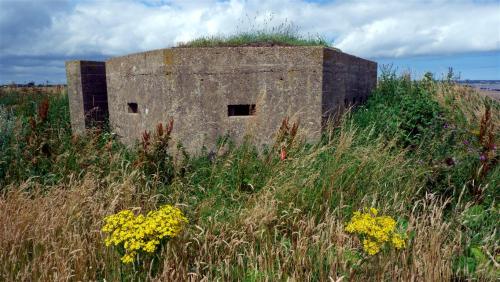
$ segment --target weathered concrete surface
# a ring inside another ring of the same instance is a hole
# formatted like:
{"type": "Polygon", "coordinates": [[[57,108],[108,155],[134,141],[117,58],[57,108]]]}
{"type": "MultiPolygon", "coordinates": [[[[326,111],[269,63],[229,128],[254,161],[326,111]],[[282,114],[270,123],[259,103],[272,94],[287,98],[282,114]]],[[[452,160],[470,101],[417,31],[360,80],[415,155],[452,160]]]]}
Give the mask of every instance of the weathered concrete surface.
{"type": "Polygon", "coordinates": [[[72,131],[77,134],[81,134],[85,132],[85,125],[82,88],[81,76],[80,61],[70,61],[65,63],[66,69],[67,81],[69,104],[70,116],[72,131]]]}
{"type": "Polygon", "coordinates": [[[68,61],[66,67],[71,123],[73,132],[83,134],[87,128],[96,125],[100,125],[108,119],[108,108],[106,78],[105,63],[93,61],[68,61]]]}
{"type": "Polygon", "coordinates": [[[312,139],[318,139],[321,131],[322,67],[322,48],[298,47],[290,48],[237,47],[233,48],[178,48],[159,50],[115,58],[107,61],[107,78],[111,125],[124,142],[129,144],[138,139],[144,130],[150,130],[159,122],[165,122],[173,117],[174,121],[173,139],[179,141],[190,151],[196,151],[205,146],[212,150],[217,137],[229,133],[237,139],[242,138],[245,133],[251,134],[256,144],[270,143],[283,118],[289,116],[292,120],[299,119],[305,134],[312,139]],[[256,113],[252,116],[228,116],[228,105],[256,104],[256,113]],[[138,114],[128,113],[127,103],[138,103],[138,114]]]}
{"type": "Polygon", "coordinates": [[[375,87],[377,82],[377,63],[334,50],[325,48],[323,55],[323,90],[322,109],[323,123],[325,123],[336,114],[346,107],[350,107],[365,102],[367,98],[375,87]]]}
{"type": "MultiPolygon", "coordinates": [[[[153,130],[158,123],[174,119],[173,140],[181,143],[189,152],[198,152],[204,145],[210,150],[214,148],[217,138],[230,133],[238,142],[246,134],[251,135],[256,145],[271,144],[283,118],[289,117],[291,121],[299,120],[302,136],[309,141],[315,141],[320,137],[325,121],[332,115],[347,105],[364,101],[376,83],[377,64],[332,49],[320,47],[275,47],[170,48],[112,58],[106,62],[106,80],[110,125],[125,144],[134,144],[145,130],[153,130]],[[246,116],[229,116],[228,105],[255,105],[255,114],[246,116]]],[[[81,128],[82,109],[75,106],[84,103],[78,91],[84,92],[78,77],[76,68],[70,61],[67,65],[69,90],[77,94],[69,97],[73,105],[71,111],[76,130],[81,128]]]]}

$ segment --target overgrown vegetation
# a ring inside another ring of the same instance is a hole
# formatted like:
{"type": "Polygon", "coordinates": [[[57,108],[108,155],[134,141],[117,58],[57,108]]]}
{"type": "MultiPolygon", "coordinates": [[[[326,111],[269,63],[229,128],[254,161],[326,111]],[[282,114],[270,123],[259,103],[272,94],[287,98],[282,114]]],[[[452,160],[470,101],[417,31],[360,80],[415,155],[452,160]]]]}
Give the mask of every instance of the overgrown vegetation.
{"type": "Polygon", "coordinates": [[[435,281],[472,279],[495,280],[498,276],[499,171],[497,143],[500,107],[498,103],[451,82],[428,79],[416,82],[386,70],[380,78],[377,88],[366,104],[349,113],[327,131],[323,139],[315,144],[306,144],[296,137],[301,128],[286,120],[276,135],[276,143],[264,151],[251,146],[251,139],[237,147],[227,138],[221,138],[218,150],[191,157],[185,153],[172,154],[168,149],[170,132],[175,130],[175,124],[168,121],[151,132],[146,132],[137,148],[125,148],[106,130],[93,130],[85,137],[71,136],[66,95],[32,95],[16,93],[0,93],[0,225],[0,276],[2,280],[168,280],[239,280],[254,281],[295,279],[299,281],[352,280],[360,281],[403,280],[435,281]],[[118,252],[104,245],[102,229],[105,217],[125,209],[145,214],[165,204],[176,205],[190,220],[183,233],[163,245],[153,260],[137,260],[129,265],[122,265],[118,252]],[[346,227],[354,212],[373,206],[380,214],[391,216],[405,235],[404,249],[383,248],[372,256],[364,254],[362,241],[346,232],[346,227]]]}
{"type": "Polygon", "coordinates": [[[264,46],[319,46],[330,47],[326,40],[318,36],[304,36],[299,33],[297,28],[290,24],[284,23],[269,29],[263,28],[261,29],[253,28],[247,31],[241,31],[235,34],[226,36],[222,35],[214,36],[201,37],[194,40],[183,43],[179,43],[177,47],[228,47],[251,46],[257,47],[264,46]]]}

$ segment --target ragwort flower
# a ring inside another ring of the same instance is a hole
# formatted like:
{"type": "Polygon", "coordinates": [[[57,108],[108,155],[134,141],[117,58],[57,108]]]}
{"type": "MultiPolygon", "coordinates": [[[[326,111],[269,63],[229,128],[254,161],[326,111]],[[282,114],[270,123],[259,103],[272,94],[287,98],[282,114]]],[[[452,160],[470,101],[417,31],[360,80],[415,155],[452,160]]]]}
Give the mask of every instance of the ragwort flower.
{"type": "Polygon", "coordinates": [[[405,247],[405,241],[403,240],[403,236],[396,231],[396,222],[392,217],[386,216],[378,216],[378,210],[374,208],[370,208],[365,212],[356,211],[347,225],[345,229],[348,233],[358,234],[362,238],[363,246],[363,250],[370,255],[374,255],[378,253],[385,244],[394,246],[397,249],[401,249],[405,247]]]}
{"type": "Polygon", "coordinates": [[[141,252],[150,253],[154,253],[163,240],[175,237],[181,232],[183,227],[189,221],[178,208],[169,205],[165,205],[158,210],[149,212],[146,216],[142,215],[135,216],[133,212],[129,210],[124,210],[109,216],[104,219],[105,224],[102,229],[103,232],[108,233],[105,243],[106,246],[118,246],[124,249],[125,253],[120,260],[126,264],[134,262],[137,255],[141,252]]]}

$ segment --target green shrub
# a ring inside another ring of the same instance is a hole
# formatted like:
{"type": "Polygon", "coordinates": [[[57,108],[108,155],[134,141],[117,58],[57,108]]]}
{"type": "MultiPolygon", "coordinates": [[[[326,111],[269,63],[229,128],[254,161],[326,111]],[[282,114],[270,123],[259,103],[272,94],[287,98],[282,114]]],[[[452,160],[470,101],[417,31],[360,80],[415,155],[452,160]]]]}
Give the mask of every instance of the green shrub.
{"type": "Polygon", "coordinates": [[[363,127],[373,126],[375,131],[375,135],[383,135],[389,140],[395,137],[402,147],[415,147],[420,145],[425,140],[435,135],[439,135],[443,126],[447,127],[440,115],[441,110],[438,104],[432,97],[432,88],[426,86],[425,83],[411,81],[405,76],[398,78],[394,72],[389,68],[384,68],[379,79],[379,85],[368,100],[366,104],[358,109],[353,117],[356,125],[363,127]]]}
{"type": "Polygon", "coordinates": [[[130,156],[119,143],[115,142],[114,136],[99,129],[92,130],[85,136],[73,136],[71,131],[68,100],[67,95],[59,95],[20,93],[14,92],[0,95],[0,106],[2,110],[2,119],[9,119],[6,123],[2,123],[0,154],[0,186],[12,183],[19,183],[31,178],[37,182],[47,185],[57,183],[63,179],[75,176],[83,176],[80,172],[92,172],[102,175],[109,173],[112,165],[120,165],[110,162],[110,152],[123,152],[124,157],[130,156]]]}

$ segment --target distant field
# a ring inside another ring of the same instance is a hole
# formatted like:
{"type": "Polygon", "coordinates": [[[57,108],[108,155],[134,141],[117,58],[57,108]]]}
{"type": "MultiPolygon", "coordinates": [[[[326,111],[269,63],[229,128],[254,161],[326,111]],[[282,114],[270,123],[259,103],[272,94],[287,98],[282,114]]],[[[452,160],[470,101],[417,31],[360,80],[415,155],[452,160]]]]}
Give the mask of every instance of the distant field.
{"type": "Polygon", "coordinates": [[[480,93],[483,95],[485,95],[500,101],[500,81],[496,80],[491,80],[489,81],[464,81],[460,82],[461,84],[470,86],[471,87],[475,89],[480,93]]]}
{"type": "Polygon", "coordinates": [[[1,87],[0,86],[0,91],[5,92],[10,92],[31,93],[46,93],[57,94],[62,93],[67,90],[65,85],[42,86],[27,86],[23,87],[15,86],[5,85],[1,87]]]}
{"type": "Polygon", "coordinates": [[[480,94],[491,97],[492,98],[500,101],[500,91],[484,90],[481,89],[477,90],[480,94]]]}

